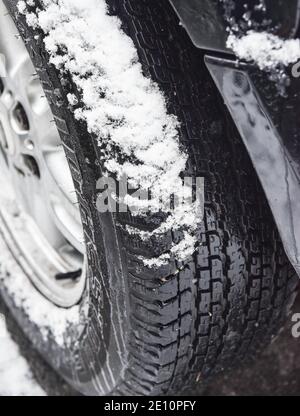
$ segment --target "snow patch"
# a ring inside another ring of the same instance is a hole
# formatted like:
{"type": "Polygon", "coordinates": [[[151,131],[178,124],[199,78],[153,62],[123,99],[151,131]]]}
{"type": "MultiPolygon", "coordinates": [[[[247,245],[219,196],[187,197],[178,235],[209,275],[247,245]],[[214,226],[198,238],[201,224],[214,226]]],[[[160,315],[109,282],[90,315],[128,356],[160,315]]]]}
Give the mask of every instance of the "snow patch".
{"type": "MultiPolygon", "coordinates": [[[[182,173],[186,168],[188,156],[179,143],[179,120],[167,111],[166,100],[158,85],[144,75],[135,47],[131,39],[122,30],[120,20],[114,16],[109,15],[106,2],[102,0],[60,0],[56,1],[42,0],[43,10],[28,11],[22,0],[18,4],[19,12],[26,15],[27,22],[31,27],[43,29],[45,46],[50,55],[50,60],[61,72],[70,74],[81,95],[82,107],[73,109],[76,119],[86,122],[89,132],[96,136],[103,153],[103,162],[108,174],[115,176],[119,179],[126,176],[132,186],[138,185],[142,189],[150,189],[152,201],[164,200],[174,193],[182,197],[182,173]]],[[[194,252],[196,239],[193,235],[201,218],[198,201],[168,211],[167,220],[153,234],[159,234],[174,230],[183,230],[183,241],[171,249],[171,253],[181,260],[194,252]]],[[[171,259],[169,254],[145,264],[158,265],[171,259]]],[[[134,215],[143,215],[146,205],[136,204],[137,209],[134,215]]],[[[77,98],[72,94],[68,94],[69,103],[73,106],[77,104],[77,98]]],[[[135,234],[140,235],[140,230],[132,229],[135,234]]]]}
{"type": "Polygon", "coordinates": [[[18,346],[12,339],[7,329],[4,316],[0,314],[0,396],[45,396],[46,394],[36,382],[26,360],[21,355],[18,346]]]}
{"type": "Polygon", "coordinates": [[[287,66],[300,60],[300,39],[290,39],[284,40],[275,35],[265,32],[257,32],[252,30],[247,32],[244,36],[239,37],[232,33],[229,36],[227,42],[227,47],[233,50],[236,55],[241,59],[248,61],[254,61],[261,70],[269,70],[275,68],[279,65],[287,66]]]}

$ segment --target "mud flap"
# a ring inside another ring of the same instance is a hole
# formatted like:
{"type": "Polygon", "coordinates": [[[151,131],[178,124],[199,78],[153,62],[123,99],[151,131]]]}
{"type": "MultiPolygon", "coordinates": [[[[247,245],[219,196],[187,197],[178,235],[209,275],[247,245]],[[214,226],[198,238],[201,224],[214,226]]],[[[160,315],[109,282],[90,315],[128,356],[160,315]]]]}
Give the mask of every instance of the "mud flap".
{"type": "Polygon", "coordinates": [[[206,55],[205,62],[227,106],[243,140],[261,182],[273,214],[287,254],[298,275],[300,276],[300,186],[299,175],[293,164],[289,152],[272,119],[261,99],[259,92],[254,85],[246,65],[238,64],[234,61],[206,55]]]}

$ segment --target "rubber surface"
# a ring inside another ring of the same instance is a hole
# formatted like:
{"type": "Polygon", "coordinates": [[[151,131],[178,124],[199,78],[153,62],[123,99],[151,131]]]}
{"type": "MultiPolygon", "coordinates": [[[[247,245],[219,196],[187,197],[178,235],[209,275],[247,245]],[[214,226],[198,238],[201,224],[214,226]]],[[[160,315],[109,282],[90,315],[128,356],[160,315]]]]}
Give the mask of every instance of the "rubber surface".
{"type": "Polygon", "coordinates": [[[109,0],[110,11],[121,18],[124,30],[134,40],[145,74],[158,83],[166,97],[169,111],[177,115],[181,123],[181,138],[190,155],[189,166],[186,173],[205,177],[205,219],[197,234],[200,245],[197,252],[183,265],[173,261],[157,270],[146,269],[139,259],[140,255],[148,257],[158,256],[168,250],[172,242],[180,240],[180,234],[171,233],[162,238],[144,242],[125,233],[124,225],[131,224],[144,230],[152,229],[158,218],[137,219],[125,214],[112,217],[99,215],[96,209],[96,181],[102,175],[96,139],[87,134],[85,126],[75,121],[67,104],[66,94],[71,91],[80,96],[70,79],[62,79],[48,63],[41,36],[37,40],[20,16],[16,15],[13,2],[8,2],[24,37],[45,89],[68,156],[80,203],[87,243],[89,288],[82,302],[89,302],[89,312],[83,333],[69,332],[65,337],[74,341],[72,348],[57,346],[54,340],[45,343],[36,328],[6,293],[5,298],[17,319],[40,351],[57,371],[84,394],[169,395],[183,390],[209,376],[253,356],[269,342],[281,326],[294,300],[297,279],[285,255],[270,212],[250,161],[204,64],[202,53],[195,49],[168,3],[162,0],[109,0]]]}

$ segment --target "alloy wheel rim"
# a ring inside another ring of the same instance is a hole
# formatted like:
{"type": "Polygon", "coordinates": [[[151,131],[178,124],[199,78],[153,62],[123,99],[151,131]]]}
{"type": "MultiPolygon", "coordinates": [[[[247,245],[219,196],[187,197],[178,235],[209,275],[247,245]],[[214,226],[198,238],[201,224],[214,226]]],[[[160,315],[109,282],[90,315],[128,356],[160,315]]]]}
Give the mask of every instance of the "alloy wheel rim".
{"type": "Polygon", "coordinates": [[[20,253],[34,272],[30,277],[35,285],[48,299],[62,307],[70,307],[80,300],[85,284],[85,249],[82,224],[76,193],[67,159],[49,106],[40,82],[24,44],[17,34],[17,28],[8,14],[2,1],[0,0],[0,53],[5,62],[6,74],[0,81],[0,164],[1,174],[10,190],[10,196],[19,207],[19,215],[24,223],[24,229],[16,229],[17,219],[9,219],[9,213],[2,213],[6,225],[14,239],[20,253]]]}

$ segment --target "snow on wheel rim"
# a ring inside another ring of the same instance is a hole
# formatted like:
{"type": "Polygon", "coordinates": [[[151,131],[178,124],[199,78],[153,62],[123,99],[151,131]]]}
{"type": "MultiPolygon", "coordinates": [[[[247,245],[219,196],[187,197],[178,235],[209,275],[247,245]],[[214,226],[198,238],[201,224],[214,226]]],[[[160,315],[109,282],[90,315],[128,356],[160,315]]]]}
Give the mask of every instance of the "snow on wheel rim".
{"type": "Polygon", "coordinates": [[[70,307],[78,303],[82,296],[86,282],[85,265],[85,254],[82,225],[76,194],[66,156],[48,104],[28,53],[23,42],[17,34],[18,32],[2,1],[0,0],[0,54],[5,63],[5,76],[0,79],[0,172],[6,183],[5,190],[0,195],[1,200],[0,215],[5,228],[4,232],[10,235],[10,249],[18,259],[22,258],[24,265],[35,271],[31,275],[32,282],[41,293],[55,304],[62,307],[70,307]]]}

